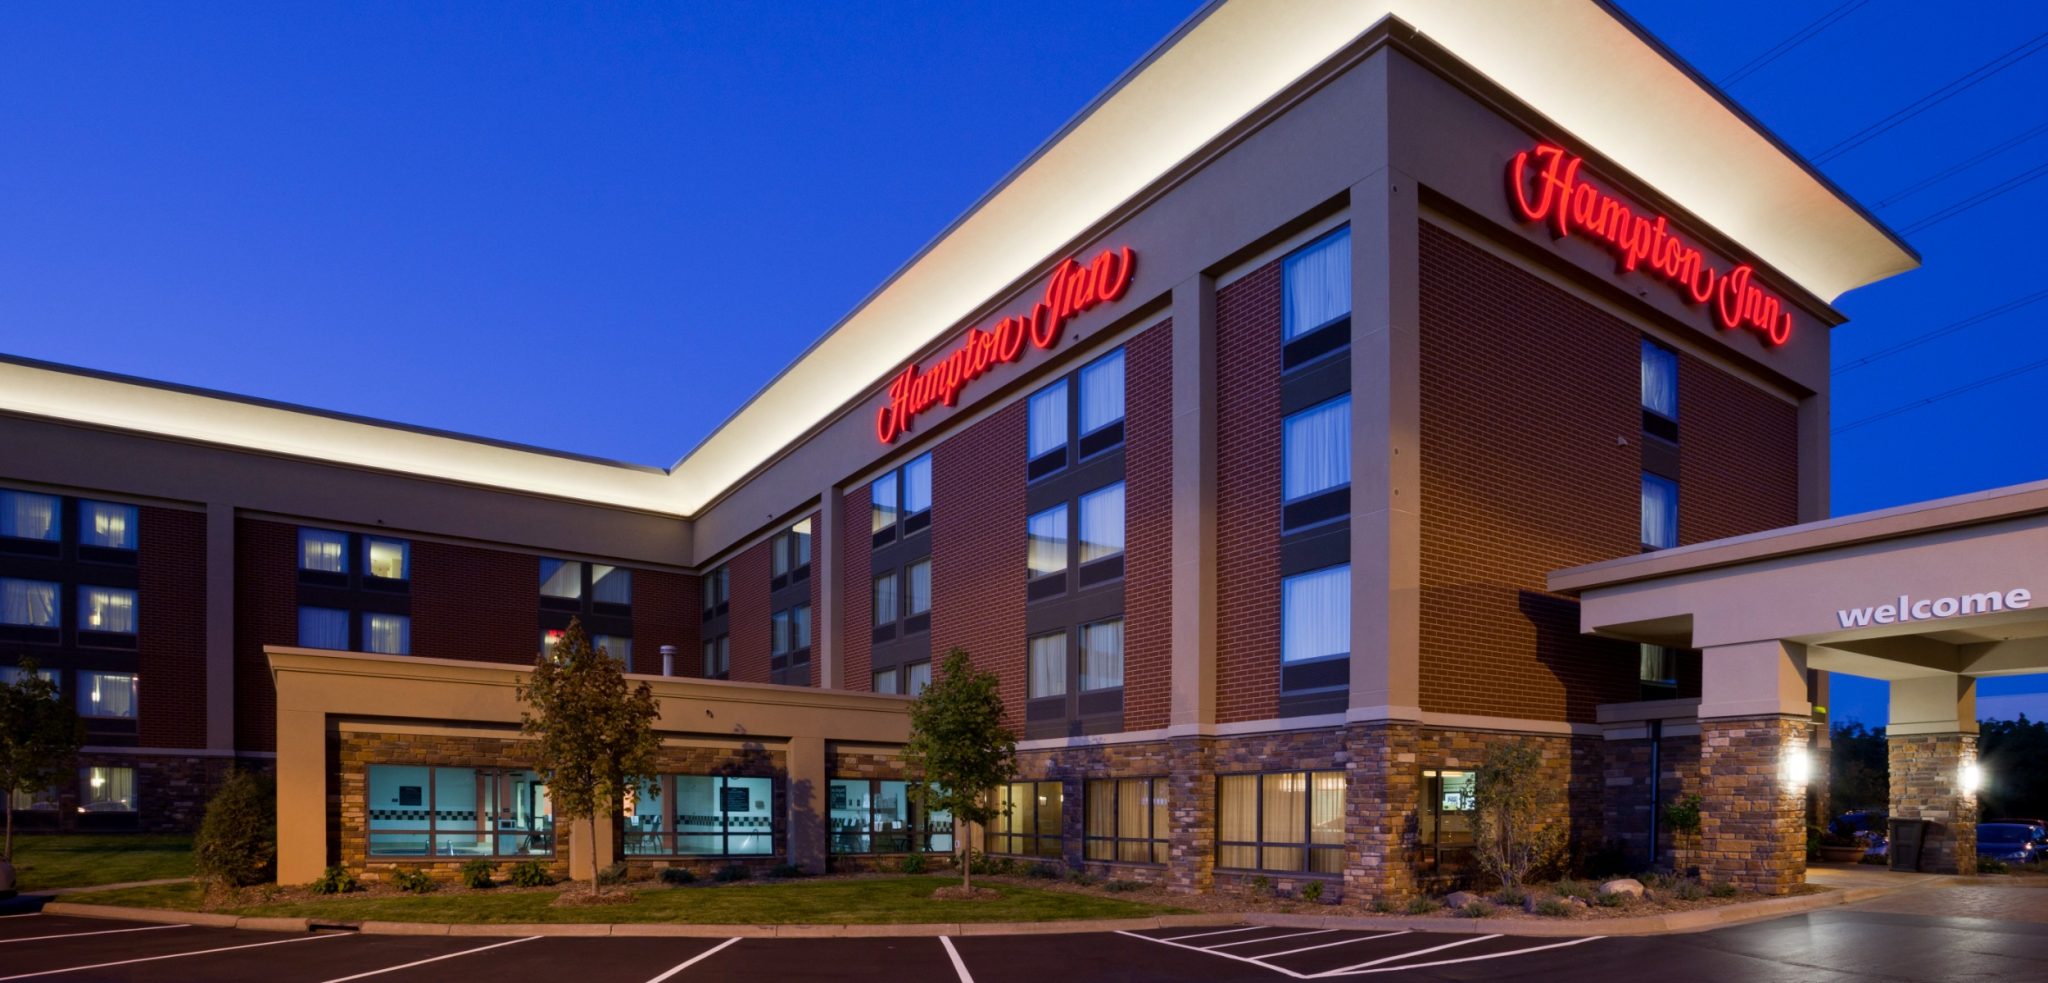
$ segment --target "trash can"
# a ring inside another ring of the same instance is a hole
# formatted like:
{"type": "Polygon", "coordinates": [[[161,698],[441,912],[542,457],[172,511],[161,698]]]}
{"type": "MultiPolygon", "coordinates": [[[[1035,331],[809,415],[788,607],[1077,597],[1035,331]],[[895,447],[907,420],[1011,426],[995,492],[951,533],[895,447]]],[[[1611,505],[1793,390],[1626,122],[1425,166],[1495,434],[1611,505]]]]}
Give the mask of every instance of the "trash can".
{"type": "Polygon", "coordinates": [[[1890,819],[1890,834],[1889,847],[1890,869],[1896,871],[1919,871],[1923,847],[1931,822],[1925,819],[1890,819]]]}

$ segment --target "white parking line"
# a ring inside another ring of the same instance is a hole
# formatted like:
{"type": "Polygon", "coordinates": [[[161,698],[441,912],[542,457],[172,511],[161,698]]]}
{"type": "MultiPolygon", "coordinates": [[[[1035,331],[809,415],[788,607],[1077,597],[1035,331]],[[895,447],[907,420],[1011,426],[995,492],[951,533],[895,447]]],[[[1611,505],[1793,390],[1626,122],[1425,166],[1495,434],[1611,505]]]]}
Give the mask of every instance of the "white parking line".
{"type": "Polygon", "coordinates": [[[974,983],[973,978],[965,966],[964,962],[949,938],[941,935],[940,940],[945,949],[958,976],[960,983],[974,983]]]}
{"type": "Polygon", "coordinates": [[[82,966],[71,967],[0,977],[0,983],[8,981],[157,961],[246,949],[342,937],[337,935],[309,935],[302,937],[140,958],[82,966]]]}
{"type": "Polygon", "coordinates": [[[10,918],[37,917],[41,916],[43,912],[30,912],[24,913],[5,915],[0,915],[0,918],[10,918]]]}
{"type": "Polygon", "coordinates": [[[540,935],[511,940],[438,956],[398,965],[325,981],[323,983],[347,983],[351,981],[384,974],[457,957],[539,939],[540,935]]]}
{"type": "Polygon", "coordinates": [[[1159,939],[1124,930],[1118,930],[1117,934],[1208,955],[1237,961],[1257,966],[1297,979],[1310,979],[1308,975],[1246,957],[1230,953],[1216,951],[1165,939],[1159,939]]]}
{"type": "Polygon", "coordinates": [[[1284,952],[1263,954],[1260,959],[1273,959],[1294,954],[1360,942],[1394,937],[1411,933],[1412,930],[1402,930],[1375,935],[1357,937],[1290,950],[1284,952]]]}
{"type": "Polygon", "coordinates": [[[1203,947],[1207,951],[1240,945],[1254,944],[1315,935],[1328,934],[1337,930],[1317,930],[1290,934],[1229,942],[1203,947]]]}
{"type": "Polygon", "coordinates": [[[189,927],[182,924],[164,924],[140,927],[59,934],[30,937],[0,939],[1,944],[102,935],[189,927]]]}
{"type": "MultiPolygon", "coordinates": [[[[1499,938],[1498,933],[1489,935],[1475,936],[1412,952],[1388,956],[1363,963],[1315,974],[1317,978],[1349,973],[1387,963],[1406,959],[1473,943],[1499,938]]],[[[1415,967],[1403,965],[1403,969],[1415,967]]]]}
{"type": "Polygon", "coordinates": [[[1250,925],[1216,931],[1198,933],[1163,939],[1152,939],[1153,941],[1174,942],[1189,939],[1257,930],[1271,926],[1250,925]]]}
{"type": "Polygon", "coordinates": [[[1596,940],[1605,937],[1589,937],[1567,941],[1491,954],[1396,966],[1387,966],[1355,972],[1336,971],[1317,975],[1321,976],[1340,975],[1367,975],[1487,960],[1576,945],[1596,940]]]}
{"type": "Polygon", "coordinates": [[[733,937],[685,961],[648,981],[648,983],[663,983],[695,964],[740,941],[742,937],[733,937]]]}

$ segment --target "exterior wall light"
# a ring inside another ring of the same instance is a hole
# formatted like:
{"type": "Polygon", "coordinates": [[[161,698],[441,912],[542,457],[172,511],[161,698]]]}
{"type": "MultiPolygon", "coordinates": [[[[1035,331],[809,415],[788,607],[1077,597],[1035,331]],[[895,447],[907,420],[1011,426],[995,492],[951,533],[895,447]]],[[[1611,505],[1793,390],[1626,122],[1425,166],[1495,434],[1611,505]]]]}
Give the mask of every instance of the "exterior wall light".
{"type": "Polygon", "coordinates": [[[1788,788],[1802,789],[1809,785],[1811,762],[1808,750],[1805,746],[1792,746],[1785,749],[1783,768],[1783,779],[1788,788]]]}
{"type": "Polygon", "coordinates": [[[1983,775],[1978,762],[1970,761],[1962,765],[1959,771],[1958,784],[1960,793],[1975,795],[1983,785],[1983,775]]]}

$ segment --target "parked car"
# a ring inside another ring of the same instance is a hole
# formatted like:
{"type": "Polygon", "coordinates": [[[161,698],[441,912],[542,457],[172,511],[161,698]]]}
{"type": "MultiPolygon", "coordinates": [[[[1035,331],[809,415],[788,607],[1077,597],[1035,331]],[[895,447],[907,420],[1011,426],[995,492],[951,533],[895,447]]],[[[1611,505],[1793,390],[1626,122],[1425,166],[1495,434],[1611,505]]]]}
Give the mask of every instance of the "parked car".
{"type": "Polygon", "coordinates": [[[1858,810],[1845,813],[1833,820],[1829,825],[1830,831],[1855,837],[1865,846],[1865,857],[1882,858],[1888,856],[1888,838],[1884,816],[1870,811],[1858,810]]]}
{"type": "Polygon", "coordinates": [[[2032,827],[2035,833],[2034,840],[2038,845],[2035,849],[2039,850],[2048,845],[2048,821],[2032,818],[2009,817],[1986,819],[1982,822],[2002,824],[2020,824],[2032,827]]]}
{"type": "Polygon", "coordinates": [[[2016,864],[2033,862],[2044,854],[2043,848],[2036,838],[2036,827],[2022,823],[2003,822],[1999,823],[1978,823],[1977,828],[1977,855],[1981,858],[2016,864]]]}

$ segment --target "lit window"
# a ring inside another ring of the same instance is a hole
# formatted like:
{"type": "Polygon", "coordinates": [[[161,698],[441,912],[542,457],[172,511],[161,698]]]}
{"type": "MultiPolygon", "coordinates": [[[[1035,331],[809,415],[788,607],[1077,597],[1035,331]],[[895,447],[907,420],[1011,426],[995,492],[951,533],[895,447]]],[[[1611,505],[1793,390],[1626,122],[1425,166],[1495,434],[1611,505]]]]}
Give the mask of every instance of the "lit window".
{"type": "Polygon", "coordinates": [[[1027,698],[1035,698],[1062,696],[1067,692],[1068,649],[1066,632],[1056,632],[1029,640],[1027,698]]]}
{"type": "Polygon", "coordinates": [[[298,643],[299,647],[340,650],[349,650],[349,613],[344,610],[314,607],[299,607],[298,612],[298,643]]]}
{"type": "Polygon", "coordinates": [[[1643,409],[1669,420],[1676,420],[1678,415],[1677,391],[1678,379],[1678,360],[1676,352],[1644,338],[1641,342],[1641,400],[1643,409]]]}
{"type": "Polygon", "coordinates": [[[1083,368],[1079,373],[1080,393],[1080,431],[1084,436],[1124,419],[1125,413],[1125,352],[1120,348],[1114,352],[1083,368]]]}
{"type": "Polygon", "coordinates": [[[592,600],[597,603],[631,606],[632,601],[632,570],[604,564],[591,564],[592,600]]]}
{"type": "Polygon", "coordinates": [[[1438,868],[1447,860],[1468,860],[1476,844],[1476,773],[1471,771],[1432,770],[1422,772],[1422,808],[1418,817],[1419,837],[1425,868],[1438,868]]]}
{"type": "Polygon", "coordinates": [[[872,531],[879,532],[893,527],[897,520],[899,501],[897,472],[892,471],[877,478],[871,483],[872,531]]]}
{"type": "Polygon", "coordinates": [[[1063,783],[1056,781],[1018,782],[997,787],[996,798],[1002,807],[997,816],[988,826],[989,833],[987,849],[992,853],[1028,856],[1060,857],[1062,852],[1063,808],[1064,804],[1063,783]]]}
{"type": "Polygon", "coordinates": [[[568,599],[580,599],[582,595],[582,564],[553,558],[540,558],[539,563],[540,594],[545,597],[568,599]]]}
{"type": "Polygon", "coordinates": [[[558,646],[564,636],[565,632],[559,629],[542,629],[541,634],[540,653],[545,658],[553,661],[558,646]]]}
{"type": "Polygon", "coordinates": [[[1167,801],[1167,778],[1137,778],[1093,780],[1086,782],[1084,805],[1084,856],[1089,860],[1114,862],[1162,864],[1166,862],[1170,824],[1167,801]]]}
{"type": "Polygon", "coordinates": [[[891,669],[872,673],[872,692],[879,694],[892,695],[898,693],[897,685],[898,677],[898,670],[891,669]]]}
{"type": "Polygon", "coordinates": [[[792,555],[791,563],[793,567],[802,567],[811,563],[812,547],[812,519],[805,518],[792,526],[790,530],[790,547],[792,555]]]}
{"type": "Polygon", "coordinates": [[[371,577],[388,580],[401,581],[409,579],[409,543],[400,540],[366,537],[364,541],[367,573],[371,577]]]}
{"type": "Polygon", "coordinates": [[[1053,451],[1065,449],[1068,438],[1068,408],[1067,385],[1064,379],[1047,386],[1031,396],[1028,402],[1028,457],[1034,459],[1053,451]]]}
{"type": "Polygon", "coordinates": [[[80,630],[120,634],[135,634],[137,630],[136,591],[129,589],[81,586],[78,590],[80,630]]]}
{"type": "Polygon", "coordinates": [[[624,853],[629,856],[765,856],[774,853],[773,818],[776,814],[774,779],[768,777],[660,775],[642,783],[624,802],[624,853]]]}
{"type": "Polygon", "coordinates": [[[59,525],[60,499],[55,496],[19,491],[0,490],[0,537],[35,540],[56,541],[60,538],[59,525]]]}
{"type": "Polygon", "coordinates": [[[626,666],[629,672],[632,664],[632,641],[631,637],[598,634],[592,637],[591,642],[594,649],[601,650],[614,659],[626,666]]]}
{"type": "Polygon", "coordinates": [[[134,674],[93,671],[81,671],[78,675],[78,711],[81,716],[99,718],[134,719],[137,715],[138,681],[134,674]]]}
{"type": "Polygon", "coordinates": [[[903,469],[903,510],[905,514],[912,515],[929,510],[932,505],[932,456],[928,453],[909,462],[903,469]]]}
{"type": "Polygon", "coordinates": [[[80,545],[112,549],[134,550],[137,545],[137,510],[134,506],[94,501],[81,501],[79,507],[80,545]]]}
{"type": "Polygon", "coordinates": [[[1120,482],[1082,496],[1078,504],[1080,552],[1080,561],[1084,563],[1121,553],[1125,544],[1125,484],[1120,482]]]}
{"type": "Polygon", "coordinates": [[[925,559],[912,564],[906,571],[906,597],[905,614],[916,615],[928,612],[931,607],[931,560],[925,559]]]}
{"type": "Polygon", "coordinates": [[[930,685],[932,677],[932,664],[928,661],[905,665],[906,685],[905,692],[909,695],[914,697],[919,695],[930,685]]]}
{"type": "Polygon", "coordinates": [[[1340,770],[1218,776],[1217,866],[1224,868],[1341,874],[1343,867],[1345,777],[1340,770]]]}
{"type": "Polygon", "coordinates": [[[1669,647],[1646,643],[1640,643],[1639,681],[1645,685],[1653,687],[1674,688],[1677,682],[1677,663],[1676,652],[1669,647]]]}
{"type": "Polygon", "coordinates": [[[1654,549],[1672,548],[1678,545],[1678,487],[1676,482],[1653,474],[1643,473],[1641,481],[1641,523],[1642,545],[1654,549]]]}
{"type": "Polygon", "coordinates": [[[370,653],[387,654],[410,654],[410,617],[402,615],[375,613],[363,613],[363,650],[370,653]]]}
{"type": "Polygon", "coordinates": [[[1035,576],[1063,572],[1068,564],[1067,531],[1067,508],[1062,505],[1030,517],[1027,521],[1029,543],[1028,558],[1030,575],[1035,576]]]}
{"type": "Polygon", "coordinates": [[[299,532],[300,570],[329,573],[344,573],[348,572],[347,553],[347,534],[328,530],[301,528],[299,532]]]}
{"type": "Polygon", "coordinates": [[[415,856],[448,858],[549,856],[553,853],[555,825],[550,798],[541,775],[525,770],[376,764],[366,767],[367,854],[371,858],[415,856]]]}
{"type": "Polygon", "coordinates": [[[58,606],[59,585],[53,582],[8,578],[0,578],[0,624],[42,628],[57,628],[60,624],[58,606]]]}
{"type": "Polygon", "coordinates": [[[1348,563],[1286,578],[1282,580],[1282,663],[1295,663],[1348,654],[1350,644],[1350,599],[1351,572],[1348,563]]]}
{"type": "Polygon", "coordinates": [[[126,767],[95,767],[81,768],[80,773],[82,789],[80,810],[90,813],[117,812],[135,812],[134,795],[134,769],[126,767]]]}
{"type": "Polygon", "coordinates": [[[1283,303],[1284,339],[1291,341],[1351,314],[1351,246],[1348,228],[1331,234],[1288,257],[1283,264],[1283,303]]]}
{"type": "Polygon", "coordinates": [[[867,853],[948,852],[953,849],[952,817],[946,811],[927,809],[923,796],[912,793],[910,782],[889,779],[831,779],[828,785],[829,827],[828,850],[834,855],[867,853]]]}
{"type": "Polygon", "coordinates": [[[1081,630],[1081,687],[1084,692],[1118,688],[1124,684],[1124,622],[1120,619],[1083,626],[1081,630]]]}
{"type": "MultiPolygon", "coordinates": [[[[25,670],[15,666],[0,665],[0,685],[14,685],[20,683],[25,677],[25,670]]],[[[37,668],[35,672],[36,677],[49,684],[53,689],[53,696],[59,684],[58,676],[55,670],[43,668],[37,668]]]]}
{"type": "Polygon", "coordinates": [[[874,625],[879,626],[893,624],[897,618],[900,607],[897,576],[892,572],[876,577],[874,581],[874,625]]]}
{"type": "Polygon", "coordinates": [[[1348,395],[1287,417],[1283,423],[1283,499],[1290,502],[1349,485],[1351,478],[1351,401],[1348,395]]]}

